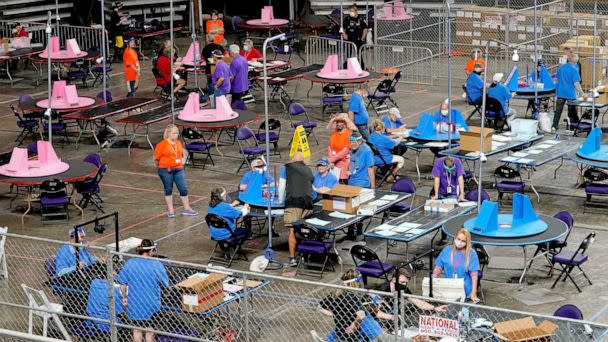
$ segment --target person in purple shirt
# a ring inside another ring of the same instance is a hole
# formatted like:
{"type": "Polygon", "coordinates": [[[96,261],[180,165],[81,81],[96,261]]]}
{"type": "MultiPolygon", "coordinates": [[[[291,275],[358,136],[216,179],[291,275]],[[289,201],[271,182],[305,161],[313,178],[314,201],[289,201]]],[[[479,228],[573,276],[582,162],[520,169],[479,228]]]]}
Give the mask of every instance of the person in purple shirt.
{"type": "Polygon", "coordinates": [[[453,197],[457,197],[459,201],[465,201],[464,194],[464,170],[461,162],[459,159],[455,159],[451,157],[443,157],[437,159],[434,163],[432,171],[432,174],[434,178],[433,194],[432,199],[453,197]]]}
{"type": "MultiPolygon", "coordinates": [[[[231,75],[230,69],[223,59],[224,55],[220,50],[214,50],[212,54],[216,66],[213,75],[212,80],[214,88],[214,98],[219,96],[226,95],[230,93],[231,87],[230,81],[231,75]]],[[[215,100],[212,104],[213,107],[215,107],[215,100]]]]}
{"type": "Polygon", "coordinates": [[[248,67],[248,63],[244,56],[240,56],[240,49],[238,45],[234,44],[229,46],[229,50],[230,56],[234,58],[230,65],[230,71],[232,75],[231,84],[232,102],[234,102],[241,99],[244,94],[249,90],[248,67]]]}

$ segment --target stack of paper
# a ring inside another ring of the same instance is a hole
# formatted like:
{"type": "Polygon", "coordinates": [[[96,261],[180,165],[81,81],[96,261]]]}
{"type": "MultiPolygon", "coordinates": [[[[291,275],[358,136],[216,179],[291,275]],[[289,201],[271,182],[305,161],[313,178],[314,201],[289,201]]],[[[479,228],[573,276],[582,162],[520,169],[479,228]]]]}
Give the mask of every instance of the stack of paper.
{"type": "Polygon", "coordinates": [[[380,207],[388,204],[392,201],[380,199],[376,199],[378,200],[373,201],[367,204],[372,205],[374,205],[380,207]]]}
{"type": "Polygon", "coordinates": [[[466,201],[462,202],[459,202],[458,205],[460,207],[471,207],[476,206],[477,203],[473,201],[466,201]]]}
{"type": "Polygon", "coordinates": [[[500,142],[506,142],[511,141],[511,138],[503,135],[493,135],[492,138],[492,140],[500,142]]]}
{"type": "Polygon", "coordinates": [[[527,151],[529,154],[536,155],[543,153],[543,151],[538,149],[531,149],[527,151]]]}
{"type": "Polygon", "coordinates": [[[556,140],[546,140],[548,141],[544,141],[543,144],[548,144],[553,145],[558,144],[562,141],[556,140]]]}
{"type": "Polygon", "coordinates": [[[392,195],[383,195],[385,196],[381,197],[381,200],[395,201],[396,200],[399,198],[399,195],[395,194],[390,194],[392,195]]]}
{"type": "Polygon", "coordinates": [[[340,212],[334,211],[329,214],[329,216],[336,218],[343,219],[348,219],[353,218],[357,215],[353,215],[340,212]]]}
{"type": "Polygon", "coordinates": [[[553,145],[552,144],[544,143],[542,144],[541,144],[537,146],[536,145],[536,149],[544,149],[549,148],[553,145]]]}
{"type": "Polygon", "coordinates": [[[359,195],[359,199],[360,203],[364,203],[368,201],[373,199],[375,196],[375,191],[372,189],[362,188],[359,195]]]}
{"type": "Polygon", "coordinates": [[[518,158],[513,156],[507,156],[509,157],[502,158],[501,161],[506,162],[513,162],[517,160],[518,160],[518,158]]]}
{"type": "Polygon", "coordinates": [[[324,226],[330,223],[330,221],[327,221],[316,218],[309,218],[311,219],[307,219],[304,221],[312,225],[319,226],[324,226]]]}
{"type": "Polygon", "coordinates": [[[514,158],[515,157],[518,157],[519,158],[528,156],[528,153],[524,152],[517,152],[513,153],[514,158]]]}

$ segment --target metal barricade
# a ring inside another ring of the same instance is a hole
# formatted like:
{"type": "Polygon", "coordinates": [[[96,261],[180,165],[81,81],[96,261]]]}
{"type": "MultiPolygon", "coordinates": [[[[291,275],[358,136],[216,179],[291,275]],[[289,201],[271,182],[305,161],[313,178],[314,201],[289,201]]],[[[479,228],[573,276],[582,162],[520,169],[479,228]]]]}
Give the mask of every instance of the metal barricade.
{"type": "Polygon", "coordinates": [[[327,38],[313,36],[308,38],[305,47],[306,61],[306,65],[319,64],[324,64],[326,61],[328,56],[334,54],[340,55],[341,52],[344,58],[357,57],[357,48],[355,44],[351,42],[327,38]]]}
{"type": "Polygon", "coordinates": [[[407,83],[432,85],[433,81],[432,68],[434,61],[433,53],[430,49],[426,48],[403,46],[373,45],[363,45],[359,51],[360,60],[367,66],[372,66],[376,70],[392,67],[400,69],[402,78],[401,81],[407,83]]]}

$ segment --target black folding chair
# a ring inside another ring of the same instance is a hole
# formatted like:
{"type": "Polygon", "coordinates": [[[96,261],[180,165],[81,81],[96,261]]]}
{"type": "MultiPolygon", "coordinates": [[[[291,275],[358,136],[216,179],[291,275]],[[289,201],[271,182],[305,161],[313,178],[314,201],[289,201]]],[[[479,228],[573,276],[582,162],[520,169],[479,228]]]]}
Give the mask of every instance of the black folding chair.
{"type": "Polygon", "coordinates": [[[588,261],[588,256],[586,253],[587,249],[594,243],[596,233],[591,231],[581,243],[575,252],[569,251],[562,251],[552,258],[554,265],[558,265],[561,267],[562,271],[557,278],[551,287],[553,289],[560,279],[565,282],[567,278],[571,280],[579,292],[583,292],[579,286],[571,274],[571,272],[576,268],[581,272],[574,276],[581,275],[588,281],[589,285],[593,285],[591,281],[580,266],[588,261]]]}
{"type": "Polygon", "coordinates": [[[376,184],[376,188],[380,188],[390,175],[396,180],[396,176],[393,172],[393,170],[397,165],[397,163],[387,162],[384,158],[379,152],[375,146],[373,146],[368,140],[368,144],[374,155],[380,157],[381,163],[375,165],[375,177],[381,180],[376,184]]]}
{"type": "Polygon", "coordinates": [[[209,228],[222,229],[227,230],[230,234],[229,238],[221,240],[215,240],[216,244],[210,255],[208,262],[209,264],[213,261],[225,264],[230,267],[238,254],[242,254],[243,260],[247,261],[247,256],[241,252],[242,245],[246,240],[248,236],[236,235],[230,227],[228,222],[223,218],[214,214],[207,214],[205,217],[205,221],[209,228]],[[217,257],[214,254],[218,248],[218,246],[223,253],[223,258],[217,257]]]}
{"type": "Polygon", "coordinates": [[[294,225],[294,230],[296,237],[299,241],[296,250],[300,255],[301,259],[296,270],[296,275],[300,274],[305,275],[322,277],[328,263],[333,273],[334,270],[333,264],[329,260],[329,253],[334,247],[333,235],[326,231],[322,231],[312,226],[302,225],[294,225]]]}

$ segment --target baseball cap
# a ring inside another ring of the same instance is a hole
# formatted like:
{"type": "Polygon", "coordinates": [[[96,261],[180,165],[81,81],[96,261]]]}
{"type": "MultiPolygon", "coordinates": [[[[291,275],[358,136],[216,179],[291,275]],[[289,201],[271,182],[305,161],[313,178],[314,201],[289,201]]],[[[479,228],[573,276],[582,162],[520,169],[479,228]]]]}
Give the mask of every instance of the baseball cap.
{"type": "Polygon", "coordinates": [[[134,37],[129,37],[125,39],[125,42],[128,43],[134,41],[135,41],[134,37]]]}
{"type": "MultiPolygon", "coordinates": [[[[75,237],[75,231],[74,229],[71,229],[68,231],[69,237],[75,237]]],[[[84,229],[83,227],[79,227],[75,230],[77,230],[79,234],[81,234],[85,233],[84,229]]]]}
{"type": "Polygon", "coordinates": [[[262,159],[258,158],[254,160],[253,160],[251,164],[252,168],[253,167],[265,166],[265,162],[262,159]]]}
{"type": "Polygon", "coordinates": [[[212,52],[212,56],[216,58],[220,58],[224,56],[223,52],[220,50],[213,50],[212,52]]]}
{"type": "Polygon", "coordinates": [[[357,131],[354,132],[353,131],[349,138],[350,141],[357,141],[362,139],[364,137],[357,131]]]}
{"type": "Polygon", "coordinates": [[[322,157],[318,159],[316,164],[317,166],[322,165],[320,166],[325,166],[329,165],[330,162],[329,162],[328,158],[324,157],[322,157]]]}
{"type": "Polygon", "coordinates": [[[390,108],[388,112],[390,112],[388,113],[397,117],[397,118],[401,118],[401,115],[399,109],[395,107],[391,108],[390,108]]]}

